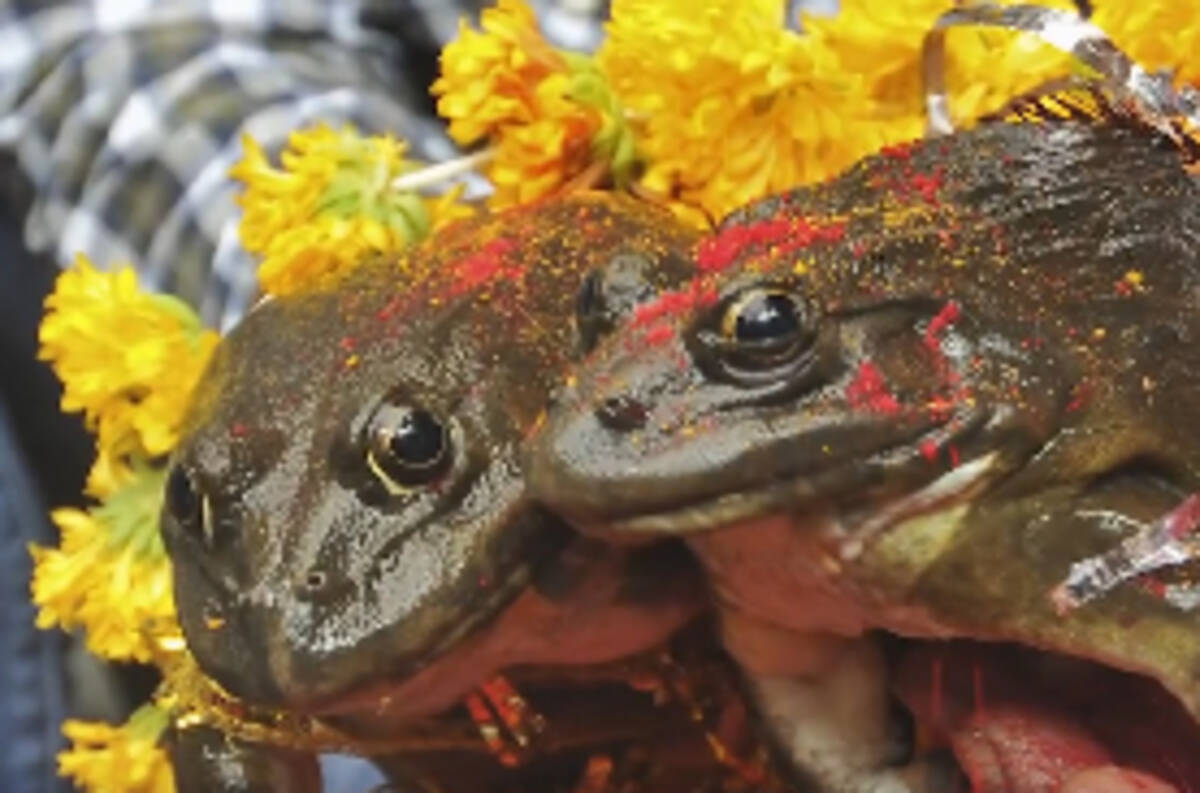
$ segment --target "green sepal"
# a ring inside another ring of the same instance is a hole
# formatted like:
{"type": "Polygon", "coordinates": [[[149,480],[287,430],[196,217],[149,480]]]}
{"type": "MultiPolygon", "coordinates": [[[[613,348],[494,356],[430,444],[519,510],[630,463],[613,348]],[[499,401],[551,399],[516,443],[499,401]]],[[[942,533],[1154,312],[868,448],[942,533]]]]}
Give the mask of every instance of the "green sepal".
{"type": "Polygon", "coordinates": [[[567,97],[578,104],[595,108],[601,113],[602,125],[593,137],[591,143],[593,154],[597,160],[608,163],[616,187],[624,187],[631,179],[639,160],[635,136],[631,127],[626,121],[624,110],[600,68],[591,57],[573,53],[562,53],[571,70],[571,81],[567,97]]]}
{"type": "Polygon", "coordinates": [[[142,459],[134,458],[131,462],[133,474],[130,479],[106,498],[103,503],[90,509],[91,516],[108,530],[108,544],[110,548],[124,550],[144,559],[154,561],[166,559],[159,526],[167,469],[165,465],[154,465],[142,459]]]}

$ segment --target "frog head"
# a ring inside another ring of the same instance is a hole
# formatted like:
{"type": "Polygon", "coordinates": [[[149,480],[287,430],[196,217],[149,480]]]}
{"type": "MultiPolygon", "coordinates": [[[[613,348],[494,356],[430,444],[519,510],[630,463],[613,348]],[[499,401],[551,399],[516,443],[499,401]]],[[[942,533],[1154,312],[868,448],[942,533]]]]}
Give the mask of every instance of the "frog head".
{"type": "Polygon", "coordinates": [[[1080,197],[1068,211],[1086,237],[1050,232],[1046,192],[1062,174],[1073,176],[1059,190],[1078,190],[1080,163],[1058,152],[1062,146],[1093,145],[1106,133],[1079,125],[1045,132],[1029,126],[997,124],[946,141],[888,149],[829,184],[764,199],[729,217],[715,234],[697,244],[693,279],[641,305],[581,368],[536,444],[531,463],[540,496],[579,524],[626,532],[701,531],[775,511],[816,505],[840,510],[846,526],[935,482],[959,492],[1017,469],[1077,415],[1068,409],[1100,355],[1078,356],[1075,346],[1096,350],[1093,328],[1106,324],[1108,307],[1129,308],[1112,293],[1135,259],[1125,253],[1100,262],[1098,231],[1113,218],[1100,213],[1107,196],[1080,197]],[[1070,290],[1082,287],[1100,293],[1095,308],[1070,290]]]}
{"type": "Polygon", "coordinates": [[[1047,123],[988,123],[950,137],[884,150],[829,183],[761,201],[729,217],[715,235],[698,243],[693,281],[640,308],[588,358],[531,448],[530,477],[536,497],[586,530],[608,534],[686,534],[717,578],[717,591],[740,608],[752,600],[772,622],[789,620],[811,591],[773,588],[771,575],[801,568],[840,604],[855,603],[852,623],[924,635],[963,635],[1015,641],[1086,657],[1156,676],[1199,714],[1197,615],[1133,586],[1064,617],[1048,597],[1077,560],[1113,547],[1140,522],[1151,521],[1200,488],[1200,438],[1191,393],[1200,378],[1196,316],[1200,190],[1170,140],[1116,113],[1101,120],[1080,115],[1047,123]],[[782,520],[789,538],[804,537],[805,560],[789,559],[777,528],[782,520]]]}
{"type": "Polygon", "coordinates": [[[457,224],[402,259],[367,262],[328,284],[261,303],[222,341],[193,399],[184,439],[172,457],[161,526],[174,567],[179,615],[188,643],[203,669],[232,692],[256,703],[302,707],[333,701],[366,685],[409,678],[494,620],[562,552],[572,537],[564,524],[528,500],[519,454],[522,442],[539,420],[568,363],[621,310],[621,288],[606,288],[588,273],[606,271],[612,261],[647,281],[647,290],[682,267],[693,235],[664,212],[621,196],[584,195],[457,224]],[[575,329],[576,303],[589,307],[590,327],[575,329]]]}

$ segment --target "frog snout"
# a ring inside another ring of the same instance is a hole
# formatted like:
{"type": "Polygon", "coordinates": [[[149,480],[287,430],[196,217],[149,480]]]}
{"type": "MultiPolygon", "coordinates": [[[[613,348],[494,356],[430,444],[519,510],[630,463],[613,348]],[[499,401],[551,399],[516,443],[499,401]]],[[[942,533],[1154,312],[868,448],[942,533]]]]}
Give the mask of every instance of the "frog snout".
{"type": "Polygon", "coordinates": [[[649,411],[645,403],[629,395],[619,394],[602,400],[595,410],[595,415],[600,424],[608,429],[619,432],[627,432],[641,429],[646,425],[649,411]]]}

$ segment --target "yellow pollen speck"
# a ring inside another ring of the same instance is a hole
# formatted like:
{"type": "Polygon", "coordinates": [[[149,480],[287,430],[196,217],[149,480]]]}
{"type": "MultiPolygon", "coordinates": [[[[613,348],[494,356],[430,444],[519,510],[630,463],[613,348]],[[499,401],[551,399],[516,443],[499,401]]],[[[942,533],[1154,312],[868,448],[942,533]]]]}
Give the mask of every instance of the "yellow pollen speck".
{"type": "Polygon", "coordinates": [[[799,260],[793,265],[793,273],[797,275],[806,275],[810,269],[810,265],[807,261],[799,260]]]}
{"type": "Polygon", "coordinates": [[[1135,288],[1142,288],[1144,284],[1144,274],[1138,270],[1130,270],[1125,273],[1123,281],[1135,288]]]}
{"type": "Polygon", "coordinates": [[[205,620],[205,627],[210,630],[217,630],[221,628],[225,625],[225,619],[218,617],[207,617],[205,620]]]}
{"type": "Polygon", "coordinates": [[[181,635],[174,635],[159,638],[157,643],[161,650],[168,653],[175,653],[180,652],[186,648],[186,643],[181,635]]]}
{"type": "Polygon", "coordinates": [[[356,354],[352,354],[346,359],[344,364],[346,368],[353,368],[357,366],[360,362],[360,356],[356,354]]]}
{"type": "Polygon", "coordinates": [[[1106,338],[1107,333],[1106,329],[1102,327],[1098,327],[1092,330],[1092,337],[1098,340],[1106,338]]]}
{"type": "Polygon", "coordinates": [[[822,452],[825,454],[830,454],[832,450],[830,446],[826,444],[822,446],[822,452]]]}

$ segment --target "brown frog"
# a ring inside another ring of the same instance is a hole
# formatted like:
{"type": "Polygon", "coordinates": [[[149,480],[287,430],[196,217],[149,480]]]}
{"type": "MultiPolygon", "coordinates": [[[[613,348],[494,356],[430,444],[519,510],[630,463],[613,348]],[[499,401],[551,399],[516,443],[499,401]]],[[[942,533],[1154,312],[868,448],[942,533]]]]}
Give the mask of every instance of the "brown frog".
{"type": "MultiPolygon", "coordinates": [[[[252,705],[320,716],[347,732],[378,736],[446,709],[500,669],[523,664],[589,664],[616,659],[658,644],[699,611],[702,591],[686,553],[670,549],[619,549],[580,537],[529,499],[518,454],[572,358],[588,348],[635,303],[688,272],[686,256],[696,236],[661,209],[619,194],[585,194],[459,223],[402,259],[367,262],[337,281],[259,305],[221,344],[193,399],[182,443],[172,457],[161,528],[174,566],[176,602],[188,646],[202,669],[228,691],[252,705]]],[[[176,742],[182,790],[312,789],[316,784],[311,756],[236,742],[222,755],[206,733],[197,732],[176,742]]]]}
{"type": "Polygon", "coordinates": [[[1003,640],[1088,658],[1155,678],[1200,717],[1200,618],[1183,596],[1192,590],[1188,576],[1120,586],[1110,575],[1102,595],[1079,563],[1145,571],[1146,541],[1173,525],[1176,540],[1196,525],[1189,494],[1200,490],[1200,264],[1200,186],[1185,167],[1196,152],[1186,136],[1172,137],[1096,88],[1028,99],[1015,105],[1016,122],[993,121],[947,137],[884,150],[826,184],[762,200],[730,216],[715,235],[698,243],[693,281],[643,306],[585,362],[532,447],[530,475],[536,497],[591,534],[612,537],[685,536],[706,567],[719,603],[726,646],[747,671],[761,712],[787,755],[825,791],[937,790],[928,774],[937,764],[897,751],[883,657],[868,632],[878,628],[913,637],[1003,640]]]}

